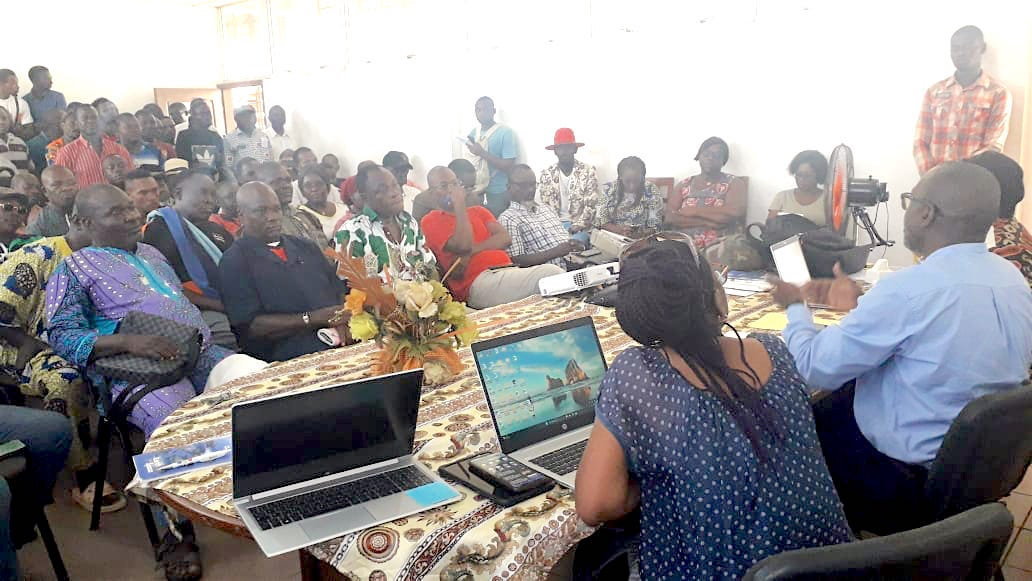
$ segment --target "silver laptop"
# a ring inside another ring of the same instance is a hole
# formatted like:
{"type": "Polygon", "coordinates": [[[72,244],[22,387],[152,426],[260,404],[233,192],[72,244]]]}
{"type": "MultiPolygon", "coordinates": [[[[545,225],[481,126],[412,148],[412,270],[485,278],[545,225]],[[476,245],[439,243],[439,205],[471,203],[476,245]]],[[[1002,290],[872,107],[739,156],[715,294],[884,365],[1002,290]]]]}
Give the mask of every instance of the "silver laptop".
{"type": "Polygon", "coordinates": [[[232,412],[233,472],[233,504],[260,548],[270,557],[458,500],[461,495],[411,456],[423,375],[422,370],[413,370],[323,389],[234,405],[232,412]]]}
{"type": "Polygon", "coordinates": [[[502,452],[570,488],[574,487],[576,472],[594,421],[594,407],[607,365],[590,316],[577,319],[473,344],[472,350],[497,431],[502,452]]]}

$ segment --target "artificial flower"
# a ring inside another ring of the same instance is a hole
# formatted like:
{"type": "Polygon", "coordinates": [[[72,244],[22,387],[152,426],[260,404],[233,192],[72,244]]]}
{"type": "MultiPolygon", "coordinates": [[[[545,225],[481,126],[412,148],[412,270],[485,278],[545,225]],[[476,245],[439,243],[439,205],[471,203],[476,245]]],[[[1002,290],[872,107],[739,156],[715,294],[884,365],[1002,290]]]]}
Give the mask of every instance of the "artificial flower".
{"type": "Polygon", "coordinates": [[[474,324],[469,324],[458,329],[456,336],[462,345],[468,345],[475,341],[478,336],[478,327],[474,324]]]}
{"type": "Polygon", "coordinates": [[[368,313],[363,312],[350,318],[349,323],[349,329],[353,338],[360,340],[370,340],[377,336],[379,329],[376,321],[373,316],[368,313]]]}
{"type": "Polygon", "coordinates": [[[465,307],[462,303],[450,300],[447,300],[439,310],[439,315],[440,319],[458,327],[466,317],[466,312],[465,307]]]}
{"type": "Polygon", "coordinates": [[[364,310],[364,306],[367,296],[366,292],[356,289],[352,289],[347,295],[345,301],[345,308],[354,316],[360,315],[364,310]]]}
{"type": "Polygon", "coordinates": [[[425,380],[432,385],[440,385],[446,382],[453,375],[445,364],[436,360],[428,360],[423,363],[424,375],[425,380]]]}
{"type": "Polygon", "coordinates": [[[436,314],[438,310],[437,305],[433,298],[433,287],[428,283],[411,283],[405,286],[405,296],[402,300],[408,310],[417,312],[420,318],[428,318],[436,314]]]}
{"type": "Polygon", "coordinates": [[[429,283],[432,287],[433,291],[432,295],[434,300],[438,300],[445,296],[449,293],[446,288],[443,284],[438,281],[434,280],[430,280],[429,283]]]}

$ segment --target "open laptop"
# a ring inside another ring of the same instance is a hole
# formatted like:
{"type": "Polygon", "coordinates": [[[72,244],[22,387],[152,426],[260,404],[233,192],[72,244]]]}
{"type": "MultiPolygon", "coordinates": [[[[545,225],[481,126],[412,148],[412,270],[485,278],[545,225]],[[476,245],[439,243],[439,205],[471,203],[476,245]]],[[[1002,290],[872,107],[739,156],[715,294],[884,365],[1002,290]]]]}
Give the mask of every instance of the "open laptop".
{"type": "Polygon", "coordinates": [[[497,431],[502,452],[573,489],[577,470],[594,421],[594,405],[607,366],[590,316],[577,319],[473,344],[472,350],[497,431]]]}
{"type": "Polygon", "coordinates": [[[233,502],[241,518],[265,554],[270,557],[458,500],[460,494],[413,458],[412,452],[423,374],[422,370],[412,370],[333,387],[234,405],[232,411],[233,475],[233,502]]]}

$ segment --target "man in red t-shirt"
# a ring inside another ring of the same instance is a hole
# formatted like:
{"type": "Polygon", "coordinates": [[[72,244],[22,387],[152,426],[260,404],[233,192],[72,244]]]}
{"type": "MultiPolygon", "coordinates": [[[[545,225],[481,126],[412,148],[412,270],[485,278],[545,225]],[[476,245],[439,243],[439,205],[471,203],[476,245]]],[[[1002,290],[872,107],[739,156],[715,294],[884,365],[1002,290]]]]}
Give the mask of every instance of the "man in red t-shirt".
{"type": "Polygon", "coordinates": [[[562,268],[550,263],[526,268],[516,268],[505,250],[511,242],[509,234],[487,209],[481,206],[467,208],[465,204],[466,192],[452,171],[446,167],[437,166],[428,173],[429,189],[438,200],[439,209],[429,212],[419,223],[428,245],[447,274],[445,282],[457,300],[466,300],[471,307],[480,309],[512,302],[537,294],[539,279],[564,272],[562,268]]]}

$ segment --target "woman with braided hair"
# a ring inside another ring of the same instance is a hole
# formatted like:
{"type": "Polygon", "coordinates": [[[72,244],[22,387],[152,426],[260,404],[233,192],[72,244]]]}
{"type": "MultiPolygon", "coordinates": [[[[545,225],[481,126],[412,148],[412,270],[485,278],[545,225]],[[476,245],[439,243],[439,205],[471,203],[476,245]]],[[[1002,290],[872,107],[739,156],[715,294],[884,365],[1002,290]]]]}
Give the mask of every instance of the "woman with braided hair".
{"type": "Polygon", "coordinates": [[[817,440],[807,389],[785,346],[776,335],[723,336],[728,304],[716,275],[685,234],[663,232],[632,244],[622,256],[616,315],[623,330],[643,346],[624,351],[611,366],[601,386],[593,431],[576,476],[576,506],[579,516],[591,526],[621,517],[641,507],[641,573],[643,578],[739,579],[754,562],[783,551],[849,541],[852,537],[817,440]]]}

